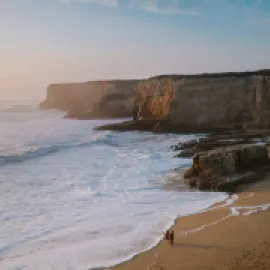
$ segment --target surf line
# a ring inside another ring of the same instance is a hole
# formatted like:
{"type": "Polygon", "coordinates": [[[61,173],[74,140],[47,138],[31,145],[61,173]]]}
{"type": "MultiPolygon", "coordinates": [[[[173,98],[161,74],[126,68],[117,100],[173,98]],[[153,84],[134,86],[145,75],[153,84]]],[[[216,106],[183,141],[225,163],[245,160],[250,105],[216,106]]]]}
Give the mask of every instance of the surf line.
{"type": "Polygon", "coordinates": [[[208,224],[203,225],[199,227],[189,230],[181,232],[180,233],[180,234],[185,235],[187,235],[191,233],[195,233],[209,227],[217,224],[231,217],[248,216],[254,214],[258,212],[265,211],[269,209],[270,209],[270,204],[263,204],[263,205],[243,206],[229,207],[230,211],[230,214],[220,219],[208,224]],[[244,211],[247,210],[249,211],[244,211]]]}
{"type": "MultiPolygon", "coordinates": [[[[211,223],[203,225],[199,227],[189,230],[180,232],[181,235],[186,236],[189,234],[195,233],[200,231],[204,229],[215,225],[221,222],[230,218],[231,217],[248,216],[254,214],[258,212],[265,211],[270,209],[270,204],[265,204],[261,205],[245,206],[229,207],[230,213],[222,218],[215,221],[211,223]],[[246,212],[242,212],[242,210],[249,210],[246,212]]],[[[146,268],[146,270],[150,270],[154,267],[156,267],[160,269],[164,269],[163,268],[157,261],[160,255],[158,252],[153,258],[153,262],[146,268]]],[[[214,207],[214,209],[224,207],[228,206],[228,202],[229,200],[227,200],[223,205],[216,207],[214,207]]],[[[253,193],[251,193],[246,196],[241,198],[241,199],[245,199],[253,196],[253,193]]],[[[235,202],[235,197],[229,201],[232,203],[235,202]]]]}

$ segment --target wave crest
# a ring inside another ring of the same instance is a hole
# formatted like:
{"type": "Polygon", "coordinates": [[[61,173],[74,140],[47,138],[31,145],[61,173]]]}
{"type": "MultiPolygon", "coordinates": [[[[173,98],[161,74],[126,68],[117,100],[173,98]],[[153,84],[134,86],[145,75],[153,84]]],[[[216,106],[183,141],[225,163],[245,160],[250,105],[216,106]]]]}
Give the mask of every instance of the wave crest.
{"type": "Polygon", "coordinates": [[[114,137],[110,131],[106,133],[92,135],[90,139],[73,144],[63,144],[44,146],[40,146],[28,147],[21,149],[17,149],[9,151],[0,151],[0,165],[6,165],[6,164],[22,162],[32,159],[38,158],[59,152],[68,149],[76,147],[88,147],[100,144],[104,144],[110,146],[115,147],[118,145],[113,142],[114,137]]]}

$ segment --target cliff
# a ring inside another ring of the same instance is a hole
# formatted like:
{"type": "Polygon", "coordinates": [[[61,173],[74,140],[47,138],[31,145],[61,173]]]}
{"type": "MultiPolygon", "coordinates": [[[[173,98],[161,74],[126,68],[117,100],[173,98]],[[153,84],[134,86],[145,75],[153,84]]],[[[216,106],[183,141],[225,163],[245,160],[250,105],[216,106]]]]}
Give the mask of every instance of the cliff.
{"type": "Polygon", "coordinates": [[[85,119],[108,117],[129,117],[133,116],[134,120],[145,120],[107,126],[100,129],[131,130],[172,130],[177,131],[181,130],[202,131],[214,129],[231,129],[235,127],[270,128],[270,122],[270,76],[270,70],[262,70],[253,72],[225,73],[189,75],[166,75],[154,77],[144,80],[108,81],[104,81],[73,84],[60,84],[48,86],[46,102],[41,103],[41,108],[55,108],[68,111],[69,117],[85,119]]]}
{"type": "MultiPolygon", "coordinates": [[[[270,70],[263,70],[265,71],[238,73],[206,74],[185,76],[181,75],[164,76],[154,77],[144,81],[139,82],[137,95],[135,103],[134,115],[134,119],[143,121],[155,120],[149,129],[160,131],[183,131],[200,132],[216,130],[247,128],[270,128],[270,94],[270,70]]],[[[108,129],[123,130],[126,126],[128,130],[141,129],[142,123],[135,122],[114,125],[110,125],[108,129]]],[[[106,129],[105,126],[100,129],[106,129]]]]}
{"type": "Polygon", "coordinates": [[[116,80],[114,81],[97,81],[82,83],[59,84],[55,84],[48,86],[46,94],[46,100],[40,104],[40,108],[45,109],[51,109],[53,108],[66,111],[68,112],[67,117],[82,119],[116,117],[131,117],[133,114],[134,103],[137,90],[138,81],[134,80],[116,80]]]}
{"type": "Polygon", "coordinates": [[[237,124],[254,126],[264,128],[268,128],[270,123],[270,112],[268,104],[270,104],[270,76],[256,75],[252,75],[234,76],[229,74],[228,76],[213,77],[190,77],[175,79],[168,77],[155,78],[139,83],[138,94],[136,101],[137,113],[139,118],[167,119],[174,125],[203,126],[212,126],[237,124]]]}

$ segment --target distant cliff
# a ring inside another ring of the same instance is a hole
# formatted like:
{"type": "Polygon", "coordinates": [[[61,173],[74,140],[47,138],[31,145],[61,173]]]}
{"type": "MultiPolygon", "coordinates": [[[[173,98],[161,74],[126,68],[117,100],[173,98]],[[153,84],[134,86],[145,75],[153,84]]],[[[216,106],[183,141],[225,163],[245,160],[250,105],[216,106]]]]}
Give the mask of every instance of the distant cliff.
{"type": "Polygon", "coordinates": [[[54,84],[47,87],[46,100],[39,105],[43,109],[49,109],[53,108],[61,110],[67,111],[67,117],[73,118],[84,119],[118,117],[131,117],[133,114],[134,103],[137,92],[137,86],[139,81],[133,80],[117,80],[113,81],[97,81],[82,83],[58,84],[54,84]]]}
{"type": "Polygon", "coordinates": [[[152,128],[151,120],[157,120],[178,130],[178,127],[197,130],[205,130],[220,127],[230,127],[234,126],[264,128],[270,128],[270,69],[253,72],[225,73],[189,75],[166,75],[150,78],[146,80],[104,81],[73,84],[57,84],[48,86],[46,102],[41,103],[41,108],[55,108],[68,111],[68,116],[83,119],[110,117],[132,117],[135,119],[148,121],[140,124],[116,125],[107,127],[108,129],[133,130],[140,129],[143,124],[143,130],[152,128]]]}

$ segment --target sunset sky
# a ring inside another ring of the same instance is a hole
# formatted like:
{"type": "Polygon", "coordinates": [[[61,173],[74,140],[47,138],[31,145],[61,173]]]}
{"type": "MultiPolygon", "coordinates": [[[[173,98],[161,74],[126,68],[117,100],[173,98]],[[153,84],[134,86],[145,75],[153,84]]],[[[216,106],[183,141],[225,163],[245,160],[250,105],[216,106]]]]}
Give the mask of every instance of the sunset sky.
{"type": "Polygon", "coordinates": [[[82,0],[0,0],[0,88],[1,98],[11,93],[23,93],[27,91],[45,91],[46,85],[56,82],[83,81],[99,79],[130,78],[138,78],[167,73],[189,73],[248,70],[264,68],[270,68],[270,0],[264,0],[82,0]]]}

